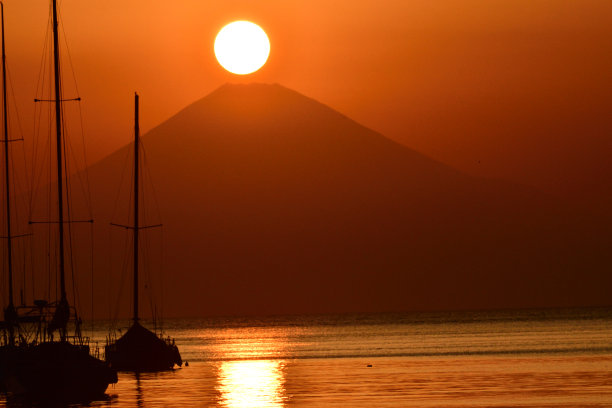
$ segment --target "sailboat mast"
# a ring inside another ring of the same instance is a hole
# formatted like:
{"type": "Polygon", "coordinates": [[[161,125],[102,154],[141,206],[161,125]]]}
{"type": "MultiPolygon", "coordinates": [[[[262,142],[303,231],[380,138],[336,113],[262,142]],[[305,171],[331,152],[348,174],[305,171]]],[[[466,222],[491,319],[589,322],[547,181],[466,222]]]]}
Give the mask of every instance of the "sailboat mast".
{"type": "Polygon", "coordinates": [[[139,294],[138,290],[139,286],[138,279],[138,248],[139,226],[139,97],[137,93],[135,93],[135,123],[134,162],[134,237],[133,241],[134,275],[133,294],[134,302],[134,323],[138,322],[139,318],[139,312],[138,308],[139,302],[138,296],[139,294]]]}
{"type": "Polygon", "coordinates": [[[4,21],[3,3],[0,2],[2,25],[2,70],[3,92],[3,115],[4,145],[5,171],[5,188],[6,210],[7,245],[8,275],[8,289],[9,293],[8,300],[8,310],[14,311],[13,288],[13,276],[12,249],[10,199],[9,152],[8,123],[7,90],[6,81],[6,58],[5,54],[4,21]]]}
{"type": "Polygon", "coordinates": [[[61,91],[60,84],[61,80],[60,75],[59,47],[58,32],[57,7],[56,0],[52,0],[53,22],[54,83],[55,91],[56,130],[57,168],[58,209],[59,241],[60,292],[61,296],[60,302],[65,304],[67,301],[65,286],[65,265],[64,242],[64,222],[63,199],[62,153],[62,126],[61,91]]]}
{"type": "Polygon", "coordinates": [[[6,78],[6,62],[5,47],[4,12],[3,3],[0,1],[0,11],[2,23],[2,71],[3,93],[3,121],[4,141],[5,175],[6,222],[7,238],[8,283],[8,305],[4,312],[4,317],[8,326],[9,336],[8,341],[11,346],[15,344],[14,326],[16,315],[13,296],[13,271],[12,248],[10,188],[9,142],[8,125],[8,110],[6,78]]]}

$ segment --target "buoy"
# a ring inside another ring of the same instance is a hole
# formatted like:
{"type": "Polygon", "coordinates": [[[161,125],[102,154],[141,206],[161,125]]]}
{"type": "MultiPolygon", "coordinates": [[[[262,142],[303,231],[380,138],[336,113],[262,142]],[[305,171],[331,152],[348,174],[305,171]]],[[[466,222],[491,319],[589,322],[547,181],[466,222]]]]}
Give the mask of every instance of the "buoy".
{"type": "Polygon", "coordinates": [[[189,365],[189,364],[186,360],[185,365],[187,368],[189,365]]]}

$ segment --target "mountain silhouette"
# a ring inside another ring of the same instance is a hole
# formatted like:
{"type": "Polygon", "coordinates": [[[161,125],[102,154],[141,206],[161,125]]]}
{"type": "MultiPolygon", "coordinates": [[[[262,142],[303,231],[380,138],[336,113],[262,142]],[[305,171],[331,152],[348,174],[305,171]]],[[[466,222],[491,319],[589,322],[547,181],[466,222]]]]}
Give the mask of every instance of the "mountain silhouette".
{"type": "MultiPolygon", "coordinates": [[[[579,213],[552,197],[525,186],[469,176],[394,142],[318,102],[277,84],[225,85],[171,117],[142,138],[164,230],[165,254],[165,314],[177,316],[422,310],[599,305],[608,304],[612,259],[606,244],[605,229],[587,214],[579,213]]],[[[89,170],[97,227],[96,280],[104,282],[109,266],[107,221],[114,217],[118,186],[130,145],[93,165],[89,170]]],[[[108,296],[109,289],[97,284],[96,299],[108,296]]],[[[153,193],[149,188],[146,201],[153,206],[153,193]]]]}

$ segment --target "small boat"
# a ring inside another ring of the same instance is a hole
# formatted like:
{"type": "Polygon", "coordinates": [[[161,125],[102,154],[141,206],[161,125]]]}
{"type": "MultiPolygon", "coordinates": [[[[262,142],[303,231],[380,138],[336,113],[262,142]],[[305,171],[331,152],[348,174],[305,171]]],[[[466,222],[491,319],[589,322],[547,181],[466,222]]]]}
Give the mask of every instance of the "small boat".
{"type": "Polygon", "coordinates": [[[105,348],[105,357],[110,366],[120,371],[142,372],[147,371],[160,371],[173,369],[175,365],[182,366],[182,360],[178,348],[173,340],[158,335],[140,324],[139,309],[139,230],[146,228],[156,227],[161,225],[147,226],[140,226],[139,221],[139,146],[140,142],[139,133],[139,96],[135,93],[135,125],[133,187],[134,205],[133,209],[134,225],[129,226],[114,224],[114,225],[133,230],[133,311],[132,324],[125,334],[116,340],[110,338],[105,348]]]}
{"type": "Polygon", "coordinates": [[[116,371],[103,361],[90,353],[89,339],[81,335],[81,319],[75,307],[69,304],[66,290],[65,273],[66,241],[65,224],[71,220],[65,220],[64,206],[65,196],[63,189],[66,182],[63,172],[62,103],[59,62],[57,9],[56,0],[52,0],[54,68],[53,72],[55,97],[49,101],[55,104],[56,155],[58,219],[44,223],[57,225],[59,237],[58,243],[59,299],[53,301],[35,300],[33,305],[24,305],[15,306],[13,298],[13,282],[11,232],[9,173],[9,142],[7,121],[6,80],[4,41],[4,10],[2,5],[2,57],[4,125],[4,153],[6,176],[6,215],[8,255],[8,304],[4,311],[4,321],[1,325],[4,332],[0,349],[0,385],[6,393],[40,401],[59,401],[63,402],[90,401],[102,397],[109,384],[118,382],[116,371]],[[72,328],[74,333],[68,334],[72,328]]]}

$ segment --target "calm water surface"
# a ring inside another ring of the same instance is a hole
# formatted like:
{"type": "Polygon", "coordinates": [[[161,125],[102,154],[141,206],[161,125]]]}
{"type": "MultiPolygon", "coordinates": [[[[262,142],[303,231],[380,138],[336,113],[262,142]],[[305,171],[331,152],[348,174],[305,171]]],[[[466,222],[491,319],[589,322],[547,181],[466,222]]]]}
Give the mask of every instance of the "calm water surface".
{"type": "MultiPolygon", "coordinates": [[[[607,309],[470,313],[406,314],[318,316],[167,321],[166,331],[175,337],[188,366],[169,372],[141,374],[119,373],[119,384],[109,387],[106,400],[90,403],[93,407],[327,407],[612,407],[612,310],[607,309]]],[[[94,338],[103,339],[106,333],[103,324],[93,330],[94,338]]],[[[4,398],[0,406],[7,406],[4,398]]]]}

